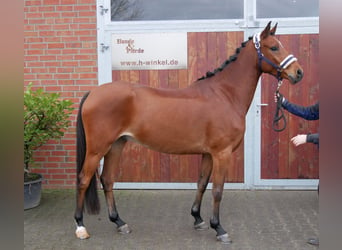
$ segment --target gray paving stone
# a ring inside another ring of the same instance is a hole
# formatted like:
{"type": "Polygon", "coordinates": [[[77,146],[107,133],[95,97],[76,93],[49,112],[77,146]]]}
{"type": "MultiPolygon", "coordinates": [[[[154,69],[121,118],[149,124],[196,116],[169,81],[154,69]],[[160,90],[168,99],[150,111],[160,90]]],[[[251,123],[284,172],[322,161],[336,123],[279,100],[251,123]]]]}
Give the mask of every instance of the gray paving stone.
{"type": "MultiPolygon", "coordinates": [[[[223,245],[216,241],[215,231],[211,229],[201,232],[193,230],[193,219],[189,212],[195,196],[195,190],[115,190],[116,201],[121,218],[125,220],[132,229],[132,233],[128,235],[121,235],[116,232],[116,227],[108,220],[106,207],[103,194],[100,190],[101,210],[99,215],[84,215],[84,222],[91,237],[86,240],[80,240],[75,237],[75,225],[73,219],[73,215],[75,203],[75,192],[71,190],[44,190],[40,207],[24,211],[24,247],[29,250],[34,249],[90,249],[94,250],[101,249],[152,249],[202,249],[259,250],[312,250],[317,248],[306,243],[307,238],[318,236],[318,196],[316,191],[247,191],[225,190],[221,205],[221,223],[231,236],[233,243],[229,245],[223,245]]],[[[205,194],[202,207],[202,217],[208,223],[211,215],[212,193],[209,189],[205,194]]]]}

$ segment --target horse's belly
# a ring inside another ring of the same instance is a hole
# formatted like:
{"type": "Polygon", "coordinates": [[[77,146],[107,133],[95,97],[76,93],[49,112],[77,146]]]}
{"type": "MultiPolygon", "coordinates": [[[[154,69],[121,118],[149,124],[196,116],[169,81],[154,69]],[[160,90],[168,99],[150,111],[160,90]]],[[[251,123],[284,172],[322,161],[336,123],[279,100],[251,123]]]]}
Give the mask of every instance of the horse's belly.
{"type": "Polygon", "coordinates": [[[163,135],[156,133],[152,135],[136,136],[132,133],[122,133],[128,140],[139,144],[153,150],[164,153],[177,154],[197,154],[204,153],[208,151],[206,147],[203,142],[199,139],[195,140],[189,136],[183,136],[171,135],[173,134],[167,135],[163,134],[163,135]]]}

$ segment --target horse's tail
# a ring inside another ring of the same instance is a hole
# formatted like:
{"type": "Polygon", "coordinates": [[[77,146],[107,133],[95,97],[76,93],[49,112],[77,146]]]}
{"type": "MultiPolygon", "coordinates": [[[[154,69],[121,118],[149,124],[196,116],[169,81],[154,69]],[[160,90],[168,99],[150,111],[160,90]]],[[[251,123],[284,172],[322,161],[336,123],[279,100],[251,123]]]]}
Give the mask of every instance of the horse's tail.
{"type": "MultiPolygon", "coordinates": [[[[85,158],[86,150],[86,140],[84,128],[82,118],[82,107],[84,102],[90,93],[88,91],[83,97],[80,103],[78,112],[76,129],[77,135],[77,188],[80,183],[79,175],[82,170],[85,158]]],[[[100,210],[100,204],[97,191],[97,183],[96,174],[94,174],[86,191],[85,196],[85,202],[87,210],[89,214],[98,214],[100,210]]]]}

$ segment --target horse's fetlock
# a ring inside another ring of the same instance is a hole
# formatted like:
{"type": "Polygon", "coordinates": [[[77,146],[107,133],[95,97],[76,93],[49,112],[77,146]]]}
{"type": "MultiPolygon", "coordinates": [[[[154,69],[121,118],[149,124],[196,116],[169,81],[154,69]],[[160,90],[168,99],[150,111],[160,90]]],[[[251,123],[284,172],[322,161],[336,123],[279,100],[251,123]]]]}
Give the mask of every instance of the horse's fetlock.
{"type": "Polygon", "coordinates": [[[196,207],[192,207],[191,211],[191,215],[195,217],[200,215],[200,210],[196,207]]]}
{"type": "Polygon", "coordinates": [[[210,220],[210,224],[211,228],[212,228],[216,230],[219,225],[219,221],[215,218],[211,218],[210,220]]]}
{"type": "Polygon", "coordinates": [[[116,221],[117,221],[119,217],[118,213],[112,213],[114,214],[110,214],[109,217],[110,221],[116,223],[116,221]]]}

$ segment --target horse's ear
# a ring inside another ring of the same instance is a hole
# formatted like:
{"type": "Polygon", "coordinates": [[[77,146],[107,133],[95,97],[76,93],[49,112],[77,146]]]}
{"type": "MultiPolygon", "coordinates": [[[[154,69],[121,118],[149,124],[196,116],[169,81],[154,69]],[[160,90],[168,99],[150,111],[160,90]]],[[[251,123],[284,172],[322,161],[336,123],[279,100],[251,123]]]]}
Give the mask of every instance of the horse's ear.
{"type": "Polygon", "coordinates": [[[277,27],[277,23],[278,24],[277,22],[274,27],[270,30],[270,34],[273,35],[275,35],[277,27]]]}
{"type": "Polygon", "coordinates": [[[260,35],[260,39],[265,39],[270,33],[271,21],[270,21],[265,28],[261,33],[260,35]]]}

